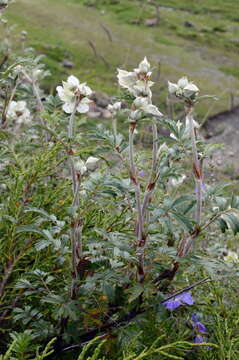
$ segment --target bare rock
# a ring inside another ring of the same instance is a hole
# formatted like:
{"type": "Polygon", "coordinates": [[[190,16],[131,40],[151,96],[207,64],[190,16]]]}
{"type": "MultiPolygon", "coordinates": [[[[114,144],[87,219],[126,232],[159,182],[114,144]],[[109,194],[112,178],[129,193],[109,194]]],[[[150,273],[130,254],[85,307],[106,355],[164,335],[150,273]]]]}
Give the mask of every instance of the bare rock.
{"type": "Polygon", "coordinates": [[[145,19],[144,25],[150,27],[157,26],[159,23],[159,19],[155,17],[156,18],[151,18],[145,19]]]}
{"type": "Polygon", "coordinates": [[[141,20],[139,19],[132,19],[130,22],[131,24],[136,25],[140,25],[141,24],[141,20]]]}
{"type": "Polygon", "coordinates": [[[112,116],[111,112],[109,110],[105,109],[103,109],[101,113],[101,117],[105,119],[110,119],[112,116]]]}
{"type": "Polygon", "coordinates": [[[97,92],[95,92],[91,98],[92,98],[92,99],[98,107],[103,108],[107,108],[107,107],[111,102],[111,98],[105,94],[97,92]]]}
{"type": "Polygon", "coordinates": [[[195,26],[192,22],[188,21],[185,21],[184,24],[184,26],[190,28],[194,28],[195,26]]]}

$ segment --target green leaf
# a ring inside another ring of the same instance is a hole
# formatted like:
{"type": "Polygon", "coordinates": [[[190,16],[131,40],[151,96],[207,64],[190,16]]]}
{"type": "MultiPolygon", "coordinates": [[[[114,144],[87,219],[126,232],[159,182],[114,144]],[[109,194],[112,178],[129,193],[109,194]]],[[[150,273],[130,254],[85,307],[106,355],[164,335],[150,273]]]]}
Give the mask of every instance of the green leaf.
{"type": "Polygon", "coordinates": [[[193,230],[193,225],[194,225],[193,221],[189,218],[185,216],[180,213],[171,210],[170,213],[179,223],[181,223],[184,228],[187,232],[192,232],[193,230]]]}
{"type": "Polygon", "coordinates": [[[239,231],[239,219],[235,214],[231,213],[226,213],[228,214],[224,214],[221,216],[222,220],[224,220],[231,229],[235,236],[239,231]]]}
{"type": "Polygon", "coordinates": [[[136,299],[143,293],[144,289],[140,284],[137,284],[131,288],[130,289],[130,295],[128,299],[128,302],[131,303],[136,299]]]}

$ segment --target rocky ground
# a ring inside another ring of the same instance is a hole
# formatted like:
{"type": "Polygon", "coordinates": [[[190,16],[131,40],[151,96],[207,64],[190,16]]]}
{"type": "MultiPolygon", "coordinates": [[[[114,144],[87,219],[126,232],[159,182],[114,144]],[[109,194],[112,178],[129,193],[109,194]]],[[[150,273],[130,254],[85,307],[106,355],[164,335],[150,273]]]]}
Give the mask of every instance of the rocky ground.
{"type": "Polygon", "coordinates": [[[239,179],[239,160],[238,156],[239,150],[239,105],[230,111],[226,111],[210,117],[204,127],[204,135],[208,142],[213,143],[223,144],[223,147],[217,151],[213,157],[212,162],[214,167],[222,171],[226,175],[233,179],[239,179]]]}

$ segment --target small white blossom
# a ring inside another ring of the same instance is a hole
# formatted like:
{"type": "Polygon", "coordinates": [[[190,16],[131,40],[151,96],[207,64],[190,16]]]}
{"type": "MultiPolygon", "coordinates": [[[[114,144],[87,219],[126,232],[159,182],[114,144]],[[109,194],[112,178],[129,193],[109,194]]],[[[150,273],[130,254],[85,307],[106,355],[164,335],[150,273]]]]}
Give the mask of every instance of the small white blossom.
{"type": "Polygon", "coordinates": [[[192,100],[198,95],[199,91],[198,87],[194,84],[193,83],[188,81],[187,77],[181,77],[183,78],[179,79],[177,84],[169,82],[168,80],[168,88],[170,95],[174,95],[180,98],[180,97],[183,98],[183,97],[187,99],[192,100]]]}
{"type": "Polygon", "coordinates": [[[182,176],[176,179],[177,178],[174,178],[171,180],[171,184],[175,187],[176,187],[182,184],[186,178],[186,176],[184,173],[182,176]]]}
{"type": "Polygon", "coordinates": [[[188,81],[187,77],[183,76],[185,77],[183,77],[179,79],[177,84],[178,86],[179,87],[183,89],[184,88],[189,85],[189,81],[188,81]]]}
{"type": "Polygon", "coordinates": [[[83,175],[87,172],[87,168],[85,162],[82,160],[81,159],[77,160],[74,164],[75,170],[78,172],[82,175],[83,175]]]}
{"type": "Polygon", "coordinates": [[[193,96],[197,95],[199,93],[199,89],[198,88],[195,84],[191,83],[188,84],[188,85],[183,88],[183,94],[185,97],[190,98],[193,96]]]}
{"type": "Polygon", "coordinates": [[[167,147],[166,143],[164,143],[161,145],[160,146],[157,153],[157,158],[163,153],[167,153],[169,150],[168,145],[167,147]]]}
{"type": "Polygon", "coordinates": [[[110,103],[107,108],[114,117],[121,109],[121,102],[117,102],[112,105],[110,103]]]}
{"type": "Polygon", "coordinates": [[[8,5],[8,2],[10,1],[7,0],[0,0],[0,14],[2,10],[3,11],[8,5]]]}
{"type": "MultiPolygon", "coordinates": [[[[190,125],[189,120],[190,119],[186,118],[185,127],[185,131],[188,133],[190,130],[190,125]]],[[[200,127],[200,126],[197,121],[193,120],[193,122],[194,128],[199,129],[200,127]]]]}
{"type": "Polygon", "coordinates": [[[152,87],[154,83],[152,81],[148,81],[146,82],[142,80],[137,80],[135,84],[129,91],[134,97],[141,97],[139,96],[148,97],[151,101],[152,95],[152,93],[150,87],[152,87]]]}
{"type": "Polygon", "coordinates": [[[94,171],[98,166],[99,159],[95,157],[90,156],[87,160],[85,164],[86,168],[91,171],[94,171]]]}
{"type": "Polygon", "coordinates": [[[31,121],[32,120],[30,111],[27,107],[27,105],[25,101],[11,101],[8,108],[7,115],[9,118],[16,121],[16,123],[21,124],[26,123],[24,124],[29,124],[31,121]]]}
{"type": "Polygon", "coordinates": [[[40,69],[37,69],[37,68],[33,70],[32,73],[32,77],[33,81],[37,81],[41,80],[44,76],[44,70],[40,69]]]}
{"type": "Polygon", "coordinates": [[[150,80],[151,72],[149,72],[150,68],[150,64],[148,62],[146,58],[139,64],[139,67],[130,72],[120,69],[118,69],[118,73],[117,76],[119,84],[121,87],[127,89],[130,93],[131,94],[136,97],[141,96],[148,96],[151,100],[152,94],[150,89],[154,83],[150,80]]]}
{"type": "Polygon", "coordinates": [[[136,121],[141,119],[142,115],[142,111],[140,110],[133,110],[135,111],[131,111],[129,115],[129,117],[132,122],[136,122],[136,121]]]}
{"type": "MultiPolygon", "coordinates": [[[[176,124],[178,131],[179,132],[182,126],[182,124],[180,120],[178,120],[176,124]]],[[[177,140],[177,137],[172,133],[170,133],[170,137],[176,140],[177,140]]]]}
{"type": "Polygon", "coordinates": [[[18,65],[14,67],[12,71],[15,76],[18,75],[20,75],[24,69],[25,68],[21,65],[18,65]]]}
{"type": "MultiPolygon", "coordinates": [[[[150,70],[150,66],[151,67],[149,62],[148,61],[146,57],[145,57],[143,61],[141,63],[140,61],[139,67],[134,70],[137,73],[141,73],[149,75],[148,74],[150,70]]],[[[151,76],[151,73],[150,74],[151,76]]]]}
{"type": "Polygon", "coordinates": [[[228,263],[239,263],[239,258],[237,253],[233,251],[229,250],[227,251],[227,255],[223,257],[224,261],[228,263]]]}
{"type": "Polygon", "coordinates": [[[56,89],[61,100],[64,102],[63,109],[66,113],[72,113],[74,110],[77,98],[78,98],[78,104],[76,110],[80,113],[87,113],[89,110],[89,103],[92,101],[87,97],[92,94],[92,90],[85,84],[87,83],[80,83],[78,79],[74,76],[72,75],[68,77],[67,82],[63,82],[63,86],[58,86],[56,89]]]}
{"type": "Polygon", "coordinates": [[[175,95],[178,89],[178,85],[174,83],[171,83],[169,80],[168,83],[168,90],[171,95],[175,95]]]}
{"type": "Polygon", "coordinates": [[[118,81],[120,86],[129,90],[135,85],[138,78],[137,79],[137,74],[134,72],[130,72],[120,69],[118,69],[118,76],[117,74],[118,81]]]}
{"type": "Polygon", "coordinates": [[[152,105],[147,97],[137,97],[134,101],[133,103],[136,109],[142,110],[145,114],[147,114],[155,116],[163,116],[163,115],[158,109],[155,105],[152,105]]]}

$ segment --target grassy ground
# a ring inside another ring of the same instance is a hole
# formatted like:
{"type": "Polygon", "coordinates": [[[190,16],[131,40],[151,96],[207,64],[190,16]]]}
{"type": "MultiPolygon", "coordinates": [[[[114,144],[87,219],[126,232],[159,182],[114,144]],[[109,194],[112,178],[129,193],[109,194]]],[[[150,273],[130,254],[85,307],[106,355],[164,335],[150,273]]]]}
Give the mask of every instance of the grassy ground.
{"type": "MultiPolygon", "coordinates": [[[[146,5],[140,8],[137,1],[120,1],[42,0],[38,2],[31,0],[18,0],[8,11],[8,18],[13,23],[17,23],[17,31],[25,30],[29,32],[29,45],[33,46],[41,53],[47,55],[46,62],[52,72],[53,76],[48,83],[53,89],[57,83],[69,73],[74,73],[82,79],[88,81],[94,89],[117,94],[115,75],[117,66],[131,68],[146,55],[157,68],[160,61],[160,82],[157,86],[156,100],[159,104],[166,95],[166,79],[173,81],[179,77],[186,74],[198,84],[204,93],[214,94],[220,97],[216,107],[212,108],[212,113],[228,108],[229,98],[229,92],[237,90],[239,82],[237,62],[238,45],[237,38],[239,26],[238,22],[239,16],[235,0],[228,1],[226,10],[222,12],[222,2],[210,0],[200,7],[198,2],[180,1],[161,1],[160,4],[166,7],[160,9],[161,19],[159,27],[150,28],[143,25],[145,19],[154,16],[154,7],[146,5]],[[74,69],[67,71],[63,68],[62,62],[67,56],[75,65],[74,69]],[[136,19],[141,19],[141,25],[132,25],[131,22],[136,19]],[[109,30],[112,42],[108,37],[103,25],[109,30]],[[89,40],[95,48],[96,55],[89,44],[89,40]],[[97,5],[94,7],[87,7],[82,4],[97,5]],[[192,27],[186,27],[185,22],[191,23],[192,27]],[[178,8],[174,12],[170,7],[178,8]]],[[[204,116],[206,112],[205,103],[198,108],[200,116],[204,116]]]]}

